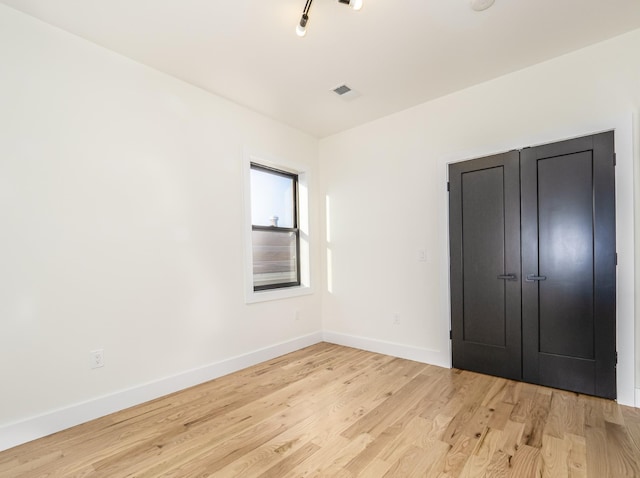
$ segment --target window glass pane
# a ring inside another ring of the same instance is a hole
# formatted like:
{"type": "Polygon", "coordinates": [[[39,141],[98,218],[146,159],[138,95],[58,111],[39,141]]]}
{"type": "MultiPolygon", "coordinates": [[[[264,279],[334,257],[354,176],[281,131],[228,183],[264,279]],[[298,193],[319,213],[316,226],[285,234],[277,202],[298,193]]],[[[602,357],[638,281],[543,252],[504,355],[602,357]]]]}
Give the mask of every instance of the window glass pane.
{"type": "Polygon", "coordinates": [[[294,178],[281,175],[258,169],[251,168],[251,201],[252,225],[269,226],[274,226],[290,228],[294,227],[294,178]]]}
{"type": "Polygon", "coordinates": [[[258,287],[276,284],[298,282],[296,250],[296,232],[262,231],[253,230],[252,235],[253,259],[253,271],[254,287],[258,287]]]}

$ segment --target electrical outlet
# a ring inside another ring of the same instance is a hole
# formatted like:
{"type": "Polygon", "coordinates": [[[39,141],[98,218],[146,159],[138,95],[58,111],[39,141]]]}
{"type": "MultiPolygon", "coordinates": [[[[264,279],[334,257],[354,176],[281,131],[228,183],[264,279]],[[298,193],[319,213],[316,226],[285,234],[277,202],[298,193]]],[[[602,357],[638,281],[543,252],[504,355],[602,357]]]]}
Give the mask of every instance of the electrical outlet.
{"type": "Polygon", "coordinates": [[[102,349],[98,349],[90,352],[90,366],[92,369],[99,368],[104,366],[104,350],[102,349]]]}
{"type": "Polygon", "coordinates": [[[395,325],[399,325],[400,323],[400,314],[398,313],[394,313],[393,316],[393,324],[395,325]]]}

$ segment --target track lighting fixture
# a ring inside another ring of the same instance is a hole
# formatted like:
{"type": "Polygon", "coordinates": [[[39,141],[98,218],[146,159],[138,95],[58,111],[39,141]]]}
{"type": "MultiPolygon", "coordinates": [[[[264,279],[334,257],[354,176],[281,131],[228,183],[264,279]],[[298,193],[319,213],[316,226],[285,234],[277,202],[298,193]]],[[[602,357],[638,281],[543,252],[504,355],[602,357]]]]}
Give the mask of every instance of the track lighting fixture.
{"type": "MultiPolygon", "coordinates": [[[[298,24],[296,27],[296,34],[301,37],[306,36],[306,28],[309,18],[309,11],[313,0],[306,0],[302,15],[298,24]]],[[[350,6],[354,10],[360,10],[363,5],[363,0],[338,0],[338,3],[344,4],[350,6]]]]}

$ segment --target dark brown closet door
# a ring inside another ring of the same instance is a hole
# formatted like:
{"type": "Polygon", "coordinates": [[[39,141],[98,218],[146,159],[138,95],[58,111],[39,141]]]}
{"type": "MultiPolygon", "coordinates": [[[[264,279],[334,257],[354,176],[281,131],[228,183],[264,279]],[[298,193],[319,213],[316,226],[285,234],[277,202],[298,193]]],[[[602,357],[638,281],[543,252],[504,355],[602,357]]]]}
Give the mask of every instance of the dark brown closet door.
{"type": "Polygon", "coordinates": [[[507,153],[449,165],[450,199],[450,260],[453,366],[459,368],[515,379],[521,379],[521,327],[520,268],[520,217],[519,152],[513,151],[507,153]]]}
{"type": "Polygon", "coordinates": [[[522,224],[522,310],[523,338],[523,380],[533,383],[611,398],[616,397],[615,354],[615,291],[616,279],[615,250],[614,155],[613,132],[525,149],[521,152],[522,224]]]}

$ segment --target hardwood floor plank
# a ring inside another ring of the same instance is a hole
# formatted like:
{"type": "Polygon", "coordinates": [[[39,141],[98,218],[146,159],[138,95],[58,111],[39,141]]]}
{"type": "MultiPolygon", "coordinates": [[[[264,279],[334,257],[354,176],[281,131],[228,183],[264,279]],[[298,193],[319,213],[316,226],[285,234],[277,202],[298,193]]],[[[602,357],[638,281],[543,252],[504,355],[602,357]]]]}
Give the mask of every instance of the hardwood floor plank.
{"type": "MultiPolygon", "coordinates": [[[[289,456],[264,472],[258,475],[251,475],[261,478],[280,478],[306,460],[320,449],[320,447],[310,442],[308,442],[289,456]]],[[[223,475],[226,476],[246,476],[246,474],[239,474],[237,475],[223,475]]]]}
{"type": "Polygon", "coordinates": [[[572,434],[568,434],[565,438],[569,443],[569,454],[568,458],[569,478],[587,478],[586,440],[583,436],[577,436],[572,434]]]}
{"type": "Polygon", "coordinates": [[[366,478],[379,478],[384,476],[388,472],[392,465],[382,460],[374,458],[367,465],[367,466],[358,473],[352,473],[352,476],[366,478]]]}
{"type": "Polygon", "coordinates": [[[624,425],[624,418],[622,414],[621,407],[613,401],[605,400],[601,404],[603,415],[606,422],[612,423],[620,425],[624,425]]]}
{"type": "Polygon", "coordinates": [[[440,441],[438,437],[442,435],[442,430],[437,427],[433,421],[419,417],[415,417],[395,438],[378,456],[383,460],[391,463],[396,462],[408,447],[416,447],[431,451],[438,449],[442,451],[443,458],[452,446],[444,442],[440,441]]]}
{"type": "Polygon", "coordinates": [[[395,393],[390,393],[387,399],[356,422],[341,434],[347,438],[353,438],[363,433],[367,433],[373,436],[377,436],[398,419],[402,415],[406,413],[406,409],[416,405],[422,398],[417,392],[422,388],[428,385],[429,377],[424,375],[418,375],[395,393]]]}
{"type": "MultiPolygon", "coordinates": [[[[494,377],[490,377],[477,374],[467,375],[470,379],[462,386],[460,394],[464,399],[462,406],[458,408],[447,430],[443,439],[448,443],[452,445],[458,440],[458,436],[463,433],[468,426],[469,422],[473,417],[481,405],[483,398],[496,379],[494,377]]],[[[477,435],[482,431],[467,431],[467,435],[477,435]]]]}
{"type": "Polygon", "coordinates": [[[507,381],[507,385],[505,387],[503,398],[503,402],[514,405],[514,406],[518,403],[523,385],[523,382],[507,381]]]}
{"type": "MultiPolygon", "coordinates": [[[[541,456],[540,448],[522,445],[517,450],[511,461],[510,473],[508,475],[509,478],[537,478],[541,477],[541,456]]],[[[602,475],[603,477],[608,475],[602,475]]]]}
{"type": "Polygon", "coordinates": [[[509,381],[505,379],[495,378],[490,388],[482,400],[481,405],[488,408],[496,408],[503,400],[507,385],[509,381]]]}
{"type": "Polygon", "coordinates": [[[588,451],[587,456],[587,478],[599,478],[612,476],[609,472],[609,461],[607,453],[607,444],[606,433],[603,421],[603,428],[586,426],[585,433],[586,446],[588,451]]]}
{"type": "Polygon", "coordinates": [[[524,423],[526,422],[533,408],[533,400],[535,396],[536,390],[535,386],[526,383],[521,385],[517,400],[515,403],[510,419],[515,422],[524,423]]]}
{"type": "Polygon", "coordinates": [[[494,456],[498,449],[499,442],[503,433],[498,430],[487,429],[483,433],[470,457],[465,464],[461,474],[461,478],[471,478],[487,476],[488,470],[494,456]]]}
{"type": "Polygon", "coordinates": [[[630,477],[640,477],[640,468],[637,451],[628,434],[624,426],[606,421],[605,428],[607,443],[607,456],[612,476],[623,478],[630,477]]]}
{"type": "Polygon", "coordinates": [[[510,461],[511,457],[501,450],[497,449],[493,455],[489,464],[486,471],[486,476],[493,478],[506,478],[510,471],[510,461]]]}
{"type": "Polygon", "coordinates": [[[122,411],[0,453],[0,478],[69,477],[112,478],[253,477],[301,477],[364,478],[425,476],[435,478],[485,477],[534,478],[546,477],[593,478],[640,478],[640,411],[611,401],[458,370],[451,370],[341,346],[322,343],[309,347],[197,386],[122,411]]]}
{"type": "Polygon", "coordinates": [[[585,408],[585,427],[598,428],[604,429],[605,423],[602,400],[594,397],[586,396],[580,396],[585,408]]]}
{"type": "Polygon", "coordinates": [[[439,473],[439,462],[444,460],[444,456],[442,449],[448,449],[448,444],[441,442],[440,450],[434,450],[431,452],[427,452],[422,448],[414,446],[406,447],[403,453],[394,463],[384,476],[384,478],[437,476],[439,473]]]}
{"type": "MultiPolygon", "coordinates": [[[[378,456],[393,443],[401,432],[403,428],[391,426],[377,437],[363,450],[345,465],[345,469],[355,476],[359,476],[367,468],[369,463],[374,460],[379,461],[378,456]]],[[[384,462],[388,464],[386,472],[390,466],[390,463],[384,462]]]]}
{"type": "Polygon", "coordinates": [[[531,408],[527,415],[525,422],[524,439],[524,444],[540,448],[542,445],[542,441],[544,430],[548,416],[552,395],[550,392],[546,393],[544,389],[540,387],[536,392],[531,402],[531,408]]]}
{"type": "Polygon", "coordinates": [[[445,464],[443,469],[443,473],[451,476],[458,477],[475,448],[481,437],[471,437],[464,435],[459,435],[458,439],[448,453],[445,459],[445,464]]]}
{"type": "Polygon", "coordinates": [[[584,403],[578,400],[578,395],[570,392],[553,390],[549,411],[544,430],[544,434],[548,434],[561,439],[568,433],[580,436],[584,436],[584,424],[585,420],[584,403]]]}
{"type": "Polygon", "coordinates": [[[550,435],[546,435],[543,437],[541,450],[543,478],[568,478],[569,474],[568,466],[568,457],[569,451],[567,441],[550,435]]]}
{"type": "Polygon", "coordinates": [[[309,452],[311,448],[321,449],[317,444],[311,442],[319,417],[314,414],[286,431],[236,459],[219,470],[220,475],[229,477],[258,476],[273,468],[277,468],[278,463],[289,459],[290,456],[295,454],[299,457],[307,453],[299,451],[305,447],[309,452]]]}
{"type": "Polygon", "coordinates": [[[289,472],[283,475],[282,478],[298,478],[302,476],[337,476],[339,472],[343,476],[352,476],[346,471],[345,466],[348,463],[364,449],[372,441],[372,437],[366,434],[362,434],[352,439],[348,439],[338,435],[335,439],[321,447],[321,449],[289,472]]]}
{"type": "Polygon", "coordinates": [[[635,453],[640,455],[640,409],[623,406],[620,406],[627,430],[632,441],[635,446],[635,453]]]}
{"type": "Polygon", "coordinates": [[[481,405],[475,411],[471,417],[467,420],[462,429],[462,433],[469,436],[474,436],[481,437],[488,427],[488,424],[495,410],[491,408],[491,409],[481,405]]]}
{"type": "Polygon", "coordinates": [[[508,420],[503,430],[502,437],[499,447],[499,449],[505,453],[510,459],[514,456],[521,445],[525,426],[524,423],[518,423],[508,420]]]}
{"type": "Polygon", "coordinates": [[[504,402],[500,402],[493,408],[489,408],[491,415],[487,425],[491,428],[495,429],[504,430],[505,427],[514,409],[515,405],[510,403],[504,402]]]}

